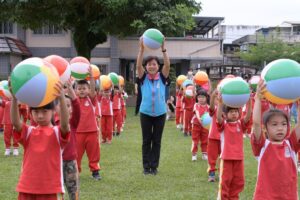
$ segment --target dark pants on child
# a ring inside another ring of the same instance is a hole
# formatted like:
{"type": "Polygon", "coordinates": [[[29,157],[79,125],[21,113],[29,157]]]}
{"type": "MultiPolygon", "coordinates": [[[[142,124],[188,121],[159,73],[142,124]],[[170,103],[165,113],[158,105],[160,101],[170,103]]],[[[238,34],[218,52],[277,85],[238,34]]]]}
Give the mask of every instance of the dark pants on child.
{"type": "Polygon", "coordinates": [[[160,152],[162,135],[164,127],[165,122],[166,114],[161,115],[156,117],[154,117],[141,113],[140,114],[140,119],[142,131],[143,140],[142,149],[143,161],[143,165],[144,169],[156,169],[159,165],[160,152]]]}

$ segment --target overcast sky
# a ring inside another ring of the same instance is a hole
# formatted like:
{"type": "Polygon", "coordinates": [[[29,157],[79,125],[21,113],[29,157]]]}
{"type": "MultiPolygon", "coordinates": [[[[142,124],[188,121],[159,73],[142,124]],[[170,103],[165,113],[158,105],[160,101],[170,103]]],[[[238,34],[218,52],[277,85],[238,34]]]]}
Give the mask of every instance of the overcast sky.
{"type": "Polygon", "coordinates": [[[199,0],[202,4],[202,11],[200,12],[200,16],[224,17],[225,19],[223,24],[232,25],[260,25],[273,26],[280,25],[284,21],[300,21],[300,0],[199,0]]]}

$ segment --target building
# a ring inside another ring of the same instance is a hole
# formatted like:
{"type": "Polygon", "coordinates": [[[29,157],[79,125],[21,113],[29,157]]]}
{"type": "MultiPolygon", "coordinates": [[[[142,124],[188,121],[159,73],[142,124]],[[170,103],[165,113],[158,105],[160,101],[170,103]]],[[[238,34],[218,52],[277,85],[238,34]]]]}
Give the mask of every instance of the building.
{"type": "MultiPolygon", "coordinates": [[[[77,56],[70,31],[63,31],[51,25],[49,25],[37,30],[23,29],[20,25],[7,22],[2,22],[0,25],[0,67],[1,75],[0,79],[6,79],[16,64],[22,60],[29,57],[45,57],[52,54],[59,55],[67,59],[77,56]]],[[[192,31],[185,33],[185,37],[168,37],[166,45],[171,60],[171,64],[175,66],[177,75],[186,73],[189,68],[200,66],[203,64],[212,63],[222,60],[222,40],[219,36],[219,27],[224,18],[220,17],[194,17],[197,27],[192,31]]],[[[129,37],[121,39],[113,36],[109,36],[106,42],[98,45],[93,50],[91,54],[91,63],[96,64],[104,74],[111,72],[115,72],[122,75],[128,80],[133,80],[135,77],[135,62],[138,51],[138,37],[129,37]]],[[[145,55],[156,55],[162,58],[161,51],[148,51],[145,55]]]]}

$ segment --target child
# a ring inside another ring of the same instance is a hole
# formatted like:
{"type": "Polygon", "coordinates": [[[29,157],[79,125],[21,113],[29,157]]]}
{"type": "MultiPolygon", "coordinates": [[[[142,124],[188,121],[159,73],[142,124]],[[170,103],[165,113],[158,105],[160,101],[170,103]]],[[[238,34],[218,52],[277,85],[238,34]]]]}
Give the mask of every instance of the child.
{"type": "Polygon", "coordinates": [[[14,136],[24,147],[24,154],[20,178],[16,189],[19,193],[18,200],[37,199],[60,199],[64,193],[62,167],[62,155],[63,149],[69,141],[70,134],[69,121],[69,113],[67,109],[61,83],[55,85],[55,87],[60,105],[60,126],[54,126],[51,122],[54,112],[54,101],[44,106],[37,108],[30,108],[30,111],[34,120],[38,125],[37,127],[29,126],[24,123],[21,123],[18,109],[17,100],[13,95],[11,106],[11,115],[12,123],[15,129],[14,136]]]}
{"type": "Polygon", "coordinates": [[[177,88],[176,95],[176,106],[175,115],[176,125],[177,129],[181,129],[182,127],[181,121],[182,115],[181,109],[182,105],[182,96],[183,90],[181,88],[177,88]]]}
{"type": "Polygon", "coordinates": [[[195,102],[195,98],[194,96],[190,98],[187,97],[183,95],[182,97],[182,101],[183,117],[183,127],[184,135],[185,137],[189,135],[191,136],[192,127],[191,120],[193,116],[193,110],[195,102]]]}
{"type": "MultiPolygon", "coordinates": [[[[18,156],[19,154],[19,150],[18,152],[19,145],[18,143],[13,136],[13,126],[11,120],[10,114],[11,104],[11,100],[9,99],[0,101],[0,104],[3,109],[3,118],[2,123],[4,127],[4,137],[5,147],[5,151],[4,155],[6,156],[10,156],[11,152],[11,140],[13,140],[13,154],[14,156],[18,156]]],[[[19,113],[19,110],[18,111],[19,113]]]]}
{"type": "Polygon", "coordinates": [[[246,130],[250,119],[251,113],[251,101],[249,98],[248,105],[248,109],[246,113],[245,118],[240,118],[240,108],[235,108],[229,107],[224,105],[222,101],[221,95],[219,95],[219,101],[217,111],[217,123],[218,129],[221,133],[221,143],[222,151],[221,149],[220,174],[219,192],[218,197],[220,199],[239,199],[239,193],[243,190],[244,186],[244,166],[243,159],[244,161],[243,148],[243,134],[246,130]],[[224,113],[225,120],[223,119],[222,114],[222,110],[224,113]]]}
{"type": "Polygon", "coordinates": [[[122,120],[122,124],[121,133],[123,130],[123,128],[125,124],[126,116],[127,115],[126,112],[127,112],[126,109],[126,100],[128,97],[128,95],[124,89],[124,86],[120,86],[121,96],[122,96],[121,101],[121,106],[122,120]]]}
{"type": "Polygon", "coordinates": [[[96,111],[97,101],[95,87],[95,80],[94,80],[91,68],[89,69],[90,77],[90,84],[85,80],[81,80],[77,81],[76,87],[75,87],[78,98],[79,96],[80,108],[80,120],[77,129],[76,137],[77,141],[77,155],[78,153],[77,161],[79,172],[81,172],[81,163],[82,157],[85,151],[86,151],[89,163],[89,167],[92,174],[92,178],[100,181],[101,177],[99,173],[100,167],[99,163],[100,159],[100,149],[98,128],[96,120],[96,111]]]}
{"type": "Polygon", "coordinates": [[[176,109],[174,104],[176,103],[174,102],[175,100],[174,96],[171,95],[167,101],[167,115],[166,120],[174,120],[175,116],[175,109],[176,109]]]}
{"type": "Polygon", "coordinates": [[[119,136],[121,132],[122,124],[122,118],[121,105],[121,101],[122,97],[119,88],[119,86],[114,86],[113,97],[113,131],[113,135],[115,136],[119,136]]]}
{"type": "MultiPolygon", "coordinates": [[[[71,116],[69,123],[71,132],[70,133],[70,141],[65,147],[62,155],[63,159],[63,172],[64,182],[68,191],[69,199],[74,200],[79,199],[79,181],[77,164],[76,157],[77,159],[76,138],[76,131],[80,118],[80,108],[79,101],[75,94],[70,81],[65,84],[67,89],[68,96],[65,96],[66,105],[70,116],[71,116]]],[[[60,109],[60,103],[58,102],[56,106],[55,124],[59,126],[60,120],[59,118],[61,110],[60,109]]]]}
{"type": "Polygon", "coordinates": [[[194,106],[194,115],[192,119],[192,161],[196,161],[197,159],[198,145],[199,141],[201,142],[202,160],[207,160],[207,148],[208,130],[203,127],[202,124],[201,120],[201,116],[209,111],[209,107],[207,103],[209,101],[209,97],[205,90],[198,90],[197,92],[196,99],[197,103],[194,106]]]}
{"type": "MultiPolygon", "coordinates": [[[[4,110],[2,106],[0,106],[0,132],[4,131],[3,130],[3,126],[2,122],[4,113],[4,110]]],[[[1,103],[2,99],[0,96],[0,101],[1,103]]]]}
{"type": "Polygon", "coordinates": [[[255,97],[255,103],[253,113],[253,128],[252,126],[253,133],[251,137],[251,143],[253,152],[258,160],[258,173],[256,187],[254,195],[255,200],[275,199],[286,200],[298,200],[297,176],[296,153],[299,149],[300,129],[300,124],[296,124],[295,128],[289,136],[289,119],[285,112],[277,109],[272,109],[265,113],[263,117],[263,128],[261,125],[261,103],[262,95],[265,91],[265,84],[261,81],[260,81],[257,88],[257,94],[255,97]]]}
{"type": "Polygon", "coordinates": [[[106,91],[102,91],[102,95],[99,96],[99,99],[101,107],[101,114],[102,112],[101,119],[101,123],[102,139],[102,143],[112,144],[111,143],[112,139],[113,125],[113,119],[112,100],[112,95],[111,90],[104,90],[106,91]]]}
{"type": "Polygon", "coordinates": [[[207,152],[208,156],[208,162],[209,166],[208,173],[209,173],[208,182],[215,182],[215,175],[217,159],[221,153],[221,151],[220,132],[218,130],[216,123],[216,117],[217,109],[216,105],[218,104],[217,99],[217,89],[215,89],[215,90],[211,95],[210,102],[209,113],[212,118],[211,127],[209,131],[208,140],[207,152]]]}

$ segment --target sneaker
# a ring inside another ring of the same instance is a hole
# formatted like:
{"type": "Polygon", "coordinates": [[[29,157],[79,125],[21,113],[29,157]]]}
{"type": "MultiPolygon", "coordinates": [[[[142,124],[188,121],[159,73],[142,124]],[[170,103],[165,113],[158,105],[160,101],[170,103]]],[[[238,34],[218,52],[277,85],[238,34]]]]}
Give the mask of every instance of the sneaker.
{"type": "Polygon", "coordinates": [[[116,136],[116,132],[113,132],[113,136],[116,136]]]}
{"type": "Polygon", "coordinates": [[[102,179],[102,178],[99,173],[99,171],[93,171],[92,174],[92,178],[98,181],[102,179]]]}
{"type": "Polygon", "coordinates": [[[205,153],[203,153],[202,156],[202,160],[208,160],[207,154],[205,153]]]}
{"type": "Polygon", "coordinates": [[[153,175],[157,175],[158,171],[157,168],[152,168],[151,171],[152,176],[153,175]]]}
{"type": "Polygon", "coordinates": [[[178,129],[180,129],[180,125],[179,124],[175,127],[178,129]]]}
{"type": "Polygon", "coordinates": [[[18,149],[14,149],[13,151],[13,155],[16,156],[20,155],[19,154],[19,153],[18,149]]]}
{"type": "Polygon", "coordinates": [[[6,149],[4,155],[6,156],[10,156],[11,150],[10,149],[6,149]]]}
{"type": "Polygon", "coordinates": [[[215,172],[209,172],[208,182],[215,182],[216,181],[215,178],[215,172]]]}
{"type": "Polygon", "coordinates": [[[197,161],[197,155],[192,155],[192,161],[197,161]]]}
{"type": "Polygon", "coordinates": [[[150,175],[151,173],[150,168],[144,168],[143,174],[146,175],[150,175]]]}
{"type": "Polygon", "coordinates": [[[118,132],[117,131],[116,136],[120,136],[120,133],[118,132]]]}

